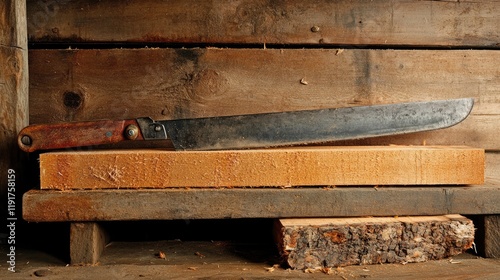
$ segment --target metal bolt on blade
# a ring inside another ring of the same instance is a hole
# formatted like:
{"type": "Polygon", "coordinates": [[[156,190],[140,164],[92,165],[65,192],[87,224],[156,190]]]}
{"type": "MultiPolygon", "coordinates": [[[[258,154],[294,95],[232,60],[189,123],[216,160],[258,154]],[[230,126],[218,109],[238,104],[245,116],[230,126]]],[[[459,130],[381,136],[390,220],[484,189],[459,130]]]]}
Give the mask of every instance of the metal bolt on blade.
{"type": "Polygon", "coordinates": [[[135,140],[137,138],[139,129],[138,128],[136,125],[131,125],[127,126],[125,133],[126,138],[130,140],[135,140]]]}
{"type": "Polygon", "coordinates": [[[25,135],[21,138],[21,141],[24,145],[29,146],[31,146],[32,142],[32,140],[29,136],[25,135]]]}

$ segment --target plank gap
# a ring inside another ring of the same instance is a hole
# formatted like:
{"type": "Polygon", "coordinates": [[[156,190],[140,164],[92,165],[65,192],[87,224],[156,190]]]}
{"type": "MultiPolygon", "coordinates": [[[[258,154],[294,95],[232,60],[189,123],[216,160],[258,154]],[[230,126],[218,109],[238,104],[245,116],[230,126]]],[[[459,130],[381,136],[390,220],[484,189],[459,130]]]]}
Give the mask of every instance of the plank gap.
{"type": "Polygon", "coordinates": [[[192,42],[186,43],[164,42],[91,42],[66,41],[60,42],[29,42],[29,50],[42,49],[46,50],[53,49],[129,49],[155,48],[166,49],[184,48],[188,49],[193,48],[210,48],[233,49],[327,49],[359,49],[382,50],[499,50],[500,46],[481,46],[471,45],[449,46],[402,45],[358,44],[290,44],[256,43],[200,43],[192,42]]]}

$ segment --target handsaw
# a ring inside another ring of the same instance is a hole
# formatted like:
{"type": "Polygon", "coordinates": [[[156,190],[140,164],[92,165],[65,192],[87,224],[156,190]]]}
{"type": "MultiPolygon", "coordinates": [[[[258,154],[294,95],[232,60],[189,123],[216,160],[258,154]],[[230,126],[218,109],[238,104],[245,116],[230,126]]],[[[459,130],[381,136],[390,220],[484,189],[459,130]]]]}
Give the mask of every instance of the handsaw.
{"type": "Polygon", "coordinates": [[[472,98],[366,106],[362,106],[283,112],[200,118],[168,120],[154,120],[148,117],[123,120],[110,120],[31,125],[25,128],[19,133],[18,140],[19,147],[26,152],[108,144],[124,141],[159,140],[170,140],[176,150],[213,150],[258,148],[309,144],[419,132],[446,128],[459,123],[469,115],[475,102],[472,98]]]}

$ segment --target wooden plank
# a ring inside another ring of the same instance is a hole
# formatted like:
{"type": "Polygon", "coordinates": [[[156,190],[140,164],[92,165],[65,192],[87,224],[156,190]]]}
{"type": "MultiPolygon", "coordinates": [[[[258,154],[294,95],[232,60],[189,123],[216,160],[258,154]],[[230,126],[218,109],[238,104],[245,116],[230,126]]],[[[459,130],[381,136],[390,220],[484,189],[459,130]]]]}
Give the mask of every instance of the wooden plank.
{"type": "Polygon", "coordinates": [[[484,150],[464,147],[394,146],[372,146],[354,147],[318,147],[216,151],[117,150],[101,151],[55,152],[40,154],[40,173],[41,189],[55,189],[59,190],[84,189],[154,188],[183,187],[225,187],[296,186],[387,185],[484,184],[484,150]]]}
{"type": "Polygon", "coordinates": [[[500,258],[500,215],[485,215],[484,218],[484,244],[485,256],[491,258],[500,258]]]}
{"type": "Polygon", "coordinates": [[[133,118],[147,116],[158,119],[171,119],[243,114],[364,105],[468,97],[475,97],[476,104],[471,116],[460,125],[441,131],[372,139],[347,143],[358,145],[384,145],[388,144],[411,145],[469,145],[494,150],[500,149],[496,128],[500,125],[500,104],[498,94],[500,87],[496,65],[500,65],[500,53],[496,51],[456,50],[443,51],[431,50],[373,50],[347,49],[342,52],[335,50],[217,49],[115,49],[109,50],[30,50],[30,115],[31,123],[133,118]],[[303,78],[308,85],[300,83],[303,78]]]}
{"type": "Polygon", "coordinates": [[[248,0],[232,1],[206,1],[186,0],[176,1],[146,0],[138,2],[132,1],[106,1],[64,0],[46,1],[28,0],[28,22],[30,41],[35,42],[140,42],[254,44],[274,44],[351,45],[355,44],[368,45],[457,46],[498,47],[499,38],[500,11],[498,1],[396,1],[384,0],[378,1],[356,0],[329,1],[325,0],[276,2],[248,0]]]}
{"type": "Polygon", "coordinates": [[[491,153],[486,153],[485,160],[485,180],[489,181],[490,182],[494,182],[500,184],[500,178],[498,178],[497,173],[498,175],[498,170],[500,170],[500,153],[496,152],[495,153],[489,152],[491,153]]]}
{"type": "Polygon", "coordinates": [[[71,223],[70,230],[70,257],[72,265],[92,265],[97,263],[101,254],[109,240],[106,232],[98,223],[90,222],[85,223],[71,223]]]}
{"type": "MultiPolygon", "coordinates": [[[[7,197],[7,191],[12,195],[16,195],[16,187],[12,188],[12,184],[17,184],[14,181],[8,184],[8,174],[16,176],[19,191],[24,167],[22,163],[23,159],[21,154],[17,148],[17,134],[22,128],[28,124],[28,71],[26,17],[26,6],[25,1],[11,0],[0,1],[0,111],[1,115],[0,120],[0,197],[7,197]],[[15,174],[11,173],[13,170],[15,174]]],[[[7,213],[7,204],[1,205],[2,213],[7,213]]]]}
{"type": "Polygon", "coordinates": [[[314,269],[318,267],[330,268],[342,266],[393,263],[411,263],[442,259],[460,254],[472,247],[474,240],[474,226],[472,221],[460,215],[448,215],[444,216],[386,217],[310,219],[281,219],[276,221],[274,233],[280,254],[287,265],[294,269],[314,269]]]}
{"type": "Polygon", "coordinates": [[[319,188],[257,189],[176,189],[150,190],[96,190],[62,191],[30,190],[23,197],[23,218],[29,222],[56,221],[105,221],[195,219],[257,218],[316,217],[388,216],[423,215],[439,215],[459,213],[464,215],[500,213],[500,185],[487,184],[483,186],[461,187],[440,187],[436,186],[418,187],[374,187],[319,188]]]}

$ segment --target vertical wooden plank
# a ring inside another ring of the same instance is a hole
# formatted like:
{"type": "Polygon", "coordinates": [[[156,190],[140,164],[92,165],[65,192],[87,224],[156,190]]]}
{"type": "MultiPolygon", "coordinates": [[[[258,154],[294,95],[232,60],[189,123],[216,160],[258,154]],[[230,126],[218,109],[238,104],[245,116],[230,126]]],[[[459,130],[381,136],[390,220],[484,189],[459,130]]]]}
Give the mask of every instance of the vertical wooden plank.
{"type": "MultiPolygon", "coordinates": [[[[16,179],[23,178],[17,174],[21,173],[21,155],[18,149],[16,140],[17,134],[22,128],[28,124],[28,64],[26,14],[26,5],[25,0],[4,0],[0,2],[0,119],[0,194],[2,198],[7,192],[7,172],[12,168],[16,174],[16,179]]],[[[8,204],[2,203],[2,213],[7,213],[3,209],[8,204]]],[[[10,188],[9,192],[14,194],[14,189],[10,188]]],[[[20,198],[20,193],[18,193],[16,198],[20,198]]],[[[20,185],[18,181],[16,187],[20,185]]]]}
{"type": "Polygon", "coordinates": [[[70,232],[70,252],[71,264],[75,265],[76,264],[91,265],[97,263],[98,260],[108,241],[108,236],[104,229],[97,223],[91,222],[85,223],[71,223],[70,232]]]}
{"type": "Polygon", "coordinates": [[[485,215],[484,218],[484,243],[485,257],[492,258],[500,258],[500,215],[485,215]]]}

